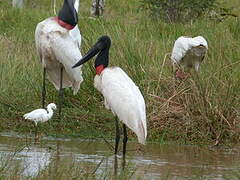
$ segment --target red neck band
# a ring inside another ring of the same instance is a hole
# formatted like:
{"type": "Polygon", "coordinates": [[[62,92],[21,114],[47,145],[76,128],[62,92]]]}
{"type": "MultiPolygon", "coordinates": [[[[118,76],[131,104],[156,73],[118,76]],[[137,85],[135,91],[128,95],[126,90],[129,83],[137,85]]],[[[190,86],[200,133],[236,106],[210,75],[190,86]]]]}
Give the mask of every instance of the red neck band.
{"type": "Polygon", "coordinates": [[[95,68],[96,70],[96,74],[100,75],[102,71],[103,71],[105,67],[102,65],[100,65],[95,68]]]}
{"type": "Polygon", "coordinates": [[[71,30],[75,27],[73,26],[69,24],[68,24],[60,19],[56,16],[55,18],[54,16],[54,19],[59,25],[68,30],[71,30]]]}

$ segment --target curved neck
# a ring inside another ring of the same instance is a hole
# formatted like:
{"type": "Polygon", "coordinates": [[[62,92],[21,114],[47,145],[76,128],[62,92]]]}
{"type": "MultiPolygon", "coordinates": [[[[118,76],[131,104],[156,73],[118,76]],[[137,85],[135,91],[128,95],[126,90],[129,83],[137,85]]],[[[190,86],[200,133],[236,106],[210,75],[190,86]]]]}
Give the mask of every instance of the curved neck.
{"type": "Polygon", "coordinates": [[[51,107],[47,107],[48,115],[47,113],[49,120],[53,115],[53,111],[51,107]]]}
{"type": "Polygon", "coordinates": [[[79,0],[75,0],[74,7],[78,14],[79,8],[79,0]]]}

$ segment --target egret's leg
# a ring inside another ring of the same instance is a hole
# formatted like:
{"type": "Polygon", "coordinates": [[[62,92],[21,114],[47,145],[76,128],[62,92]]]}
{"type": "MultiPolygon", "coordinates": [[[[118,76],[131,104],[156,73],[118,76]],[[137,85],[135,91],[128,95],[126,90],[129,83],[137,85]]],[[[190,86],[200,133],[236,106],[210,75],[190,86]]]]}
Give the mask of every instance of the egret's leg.
{"type": "Polygon", "coordinates": [[[115,145],[115,155],[116,155],[118,151],[118,147],[120,138],[120,132],[118,119],[117,115],[115,118],[116,130],[115,145]]]}
{"type": "Polygon", "coordinates": [[[61,116],[61,112],[63,100],[63,90],[62,86],[63,78],[63,68],[61,65],[60,74],[60,81],[59,96],[59,119],[61,116]]]}
{"type": "Polygon", "coordinates": [[[35,136],[34,140],[35,138],[35,143],[38,143],[39,141],[38,131],[38,127],[36,123],[35,125],[35,122],[33,122],[35,129],[35,136]]]}
{"type": "Polygon", "coordinates": [[[125,160],[126,150],[127,140],[128,142],[127,131],[126,126],[127,125],[123,124],[123,132],[124,136],[123,141],[123,162],[122,165],[124,170],[125,164],[125,160]]]}
{"type": "Polygon", "coordinates": [[[45,98],[46,94],[45,81],[46,73],[46,69],[44,66],[43,71],[43,78],[42,91],[42,107],[45,108],[45,98]]]}

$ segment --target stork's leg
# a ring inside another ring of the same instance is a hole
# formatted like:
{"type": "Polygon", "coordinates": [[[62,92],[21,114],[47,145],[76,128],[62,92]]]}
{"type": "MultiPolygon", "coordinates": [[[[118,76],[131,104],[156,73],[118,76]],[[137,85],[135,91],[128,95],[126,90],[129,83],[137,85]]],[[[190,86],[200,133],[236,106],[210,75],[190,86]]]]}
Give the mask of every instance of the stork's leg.
{"type": "Polygon", "coordinates": [[[62,86],[63,82],[63,66],[61,66],[60,73],[60,81],[59,96],[59,118],[61,118],[61,114],[63,99],[63,94],[64,94],[62,86]]]}
{"type": "Polygon", "coordinates": [[[46,69],[44,66],[43,71],[43,78],[42,91],[42,107],[45,108],[45,98],[46,94],[45,81],[46,77],[45,79],[46,75],[46,69]]]}
{"type": "Polygon", "coordinates": [[[118,151],[118,147],[120,138],[120,132],[118,119],[117,115],[115,118],[116,130],[115,145],[115,155],[116,155],[118,151]]]}
{"type": "Polygon", "coordinates": [[[124,136],[123,141],[123,162],[122,165],[124,170],[125,164],[125,160],[126,150],[127,140],[128,142],[127,131],[126,126],[127,125],[123,124],[123,132],[124,136]]]}
{"type": "Polygon", "coordinates": [[[114,162],[114,174],[116,180],[117,177],[118,163],[117,155],[115,153],[114,162]]]}
{"type": "Polygon", "coordinates": [[[98,18],[100,14],[100,0],[96,0],[96,10],[95,14],[98,18]]]}

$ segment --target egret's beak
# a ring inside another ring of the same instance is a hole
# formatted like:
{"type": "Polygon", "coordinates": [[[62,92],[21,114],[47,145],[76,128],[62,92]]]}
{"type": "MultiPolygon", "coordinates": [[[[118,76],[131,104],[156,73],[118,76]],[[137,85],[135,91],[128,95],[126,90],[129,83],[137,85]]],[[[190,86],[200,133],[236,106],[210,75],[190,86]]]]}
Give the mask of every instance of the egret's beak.
{"type": "Polygon", "coordinates": [[[98,41],[87,53],[83,58],[82,56],[82,59],[75,64],[72,68],[78,67],[79,66],[83,64],[92,58],[97,54],[103,49],[104,49],[104,42],[100,41],[98,41]]]}

